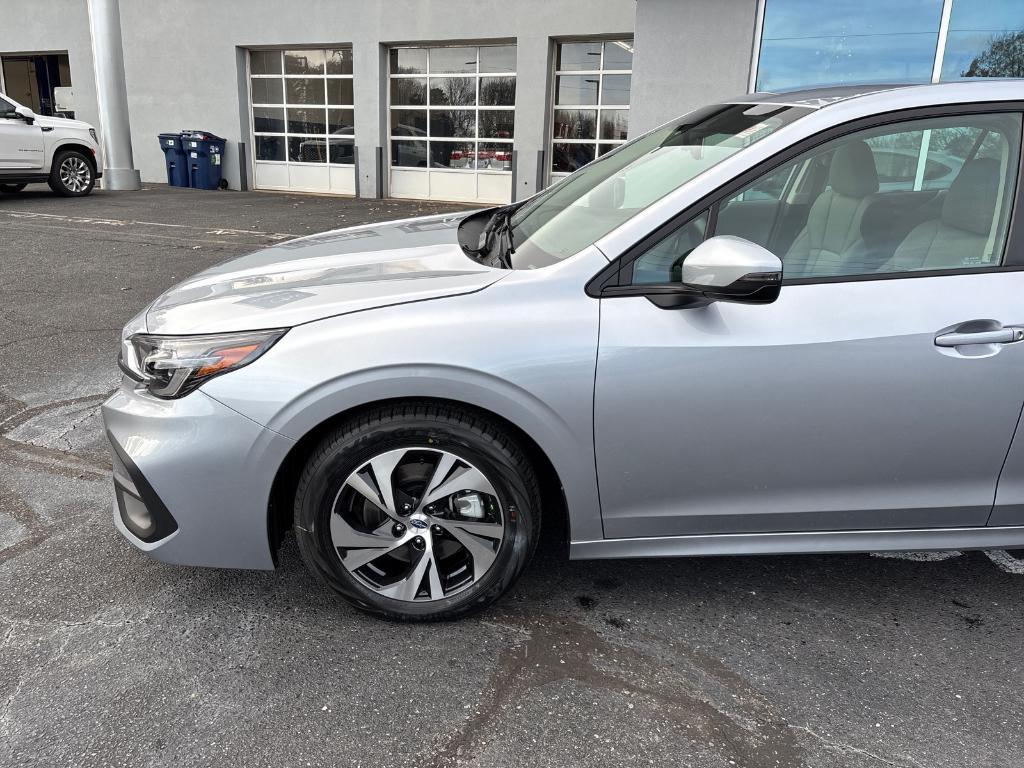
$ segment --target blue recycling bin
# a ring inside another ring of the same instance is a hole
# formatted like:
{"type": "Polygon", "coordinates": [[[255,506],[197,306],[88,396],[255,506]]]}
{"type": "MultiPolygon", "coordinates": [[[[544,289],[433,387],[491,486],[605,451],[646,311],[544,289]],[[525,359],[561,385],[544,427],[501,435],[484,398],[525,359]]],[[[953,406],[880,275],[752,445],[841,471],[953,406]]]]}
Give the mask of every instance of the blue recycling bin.
{"type": "Polygon", "coordinates": [[[226,140],[205,131],[183,131],[180,136],[188,171],[189,186],[198,189],[214,190],[227,185],[222,183],[222,163],[226,144],[226,140]]]}
{"type": "Polygon", "coordinates": [[[165,161],[168,185],[179,187],[189,187],[189,174],[186,156],[181,143],[181,135],[176,133],[161,133],[159,137],[160,146],[165,156],[165,161]]]}

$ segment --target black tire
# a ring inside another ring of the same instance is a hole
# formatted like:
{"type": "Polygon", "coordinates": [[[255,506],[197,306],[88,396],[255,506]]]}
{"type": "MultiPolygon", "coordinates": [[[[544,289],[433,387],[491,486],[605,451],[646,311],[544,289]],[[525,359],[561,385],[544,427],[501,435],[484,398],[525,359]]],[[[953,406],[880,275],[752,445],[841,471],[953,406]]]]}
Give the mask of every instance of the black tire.
{"type": "Polygon", "coordinates": [[[59,195],[67,197],[78,197],[88,195],[93,189],[95,185],[95,167],[93,159],[79,150],[70,149],[57,151],[52,162],[48,184],[53,192],[59,195]],[[68,163],[68,169],[63,168],[68,163]]]}
{"type": "Polygon", "coordinates": [[[13,194],[20,192],[28,185],[25,183],[17,183],[15,184],[0,184],[0,193],[13,194]]]}
{"type": "Polygon", "coordinates": [[[299,481],[295,498],[294,526],[301,555],[309,571],[359,609],[377,616],[400,621],[436,621],[457,619],[485,608],[508,590],[520,575],[536,549],[540,528],[540,494],[537,476],[526,455],[506,431],[482,417],[455,407],[412,402],[375,408],[335,427],[312,452],[299,481]],[[427,445],[457,455],[479,469],[491,482],[503,512],[504,535],[491,566],[475,583],[451,596],[429,601],[408,601],[385,597],[364,584],[345,567],[331,539],[330,524],[334,501],[349,475],[377,455],[394,449],[427,445]]]}

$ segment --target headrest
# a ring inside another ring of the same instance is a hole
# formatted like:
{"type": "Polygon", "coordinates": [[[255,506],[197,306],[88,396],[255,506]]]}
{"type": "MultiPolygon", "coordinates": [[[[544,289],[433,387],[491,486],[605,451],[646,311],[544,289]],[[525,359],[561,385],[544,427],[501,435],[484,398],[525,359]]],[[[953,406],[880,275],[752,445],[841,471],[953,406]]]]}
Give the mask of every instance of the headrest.
{"type": "Polygon", "coordinates": [[[854,140],[840,146],[833,154],[829,172],[829,183],[833,191],[846,196],[860,199],[878,191],[879,187],[874,157],[868,145],[863,140],[854,140]]]}
{"type": "Polygon", "coordinates": [[[941,214],[943,223],[953,227],[987,236],[990,230],[996,206],[1000,177],[1000,162],[992,158],[981,158],[969,161],[961,169],[948,190],[941,214]]]}

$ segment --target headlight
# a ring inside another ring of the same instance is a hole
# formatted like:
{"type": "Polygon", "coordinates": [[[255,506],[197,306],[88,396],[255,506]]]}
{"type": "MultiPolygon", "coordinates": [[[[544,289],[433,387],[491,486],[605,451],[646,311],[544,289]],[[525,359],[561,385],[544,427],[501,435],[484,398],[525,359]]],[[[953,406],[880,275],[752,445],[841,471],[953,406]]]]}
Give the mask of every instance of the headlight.
{"type": "Polygon", "coordinates": [[[128,375],[145,384],[150,392],[157,397],[168,399],[184,396],[211,378],[242,367],[256,360],[283,336],[287,329],[266,330],[191,336],[167,336],[136,333],[124,339],[119,365],[128,375]]]}
{"type": "Polygon", "coordinates": [[[96,130],[93,128],[89,128],[89,133],[93,141],[98,144],[98,138],[96,130]]]}

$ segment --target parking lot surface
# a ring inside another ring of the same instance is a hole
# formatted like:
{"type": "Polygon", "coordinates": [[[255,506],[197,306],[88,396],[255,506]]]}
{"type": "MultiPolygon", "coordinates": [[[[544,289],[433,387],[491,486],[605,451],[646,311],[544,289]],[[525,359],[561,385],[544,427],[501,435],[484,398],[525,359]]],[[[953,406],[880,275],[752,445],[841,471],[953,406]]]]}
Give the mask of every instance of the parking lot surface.
{"type": "Polygon", "coordinates": [[[97,408],[119,378],[114,360],[120,326],[162,290],[201,268],[285,238],[359,223],[458,209],[459,205],[228,192],[204,193],[153,186],[137,193],[102,193],[67,201],[37,186],[0,202],[0,766],[528,766],[988,766],[1024,765],[1024,579],[1013,559],[974,553],[916,560],[865,555],[570,562],[560,541],[548,541],[514,591],[486,613],[461,623],[409,626],[370,620],[327,593],[304,570],[290,538],[274,573],[175,568],[148,560],[121,539],[111,524],[110,468],[97,408]]]}

